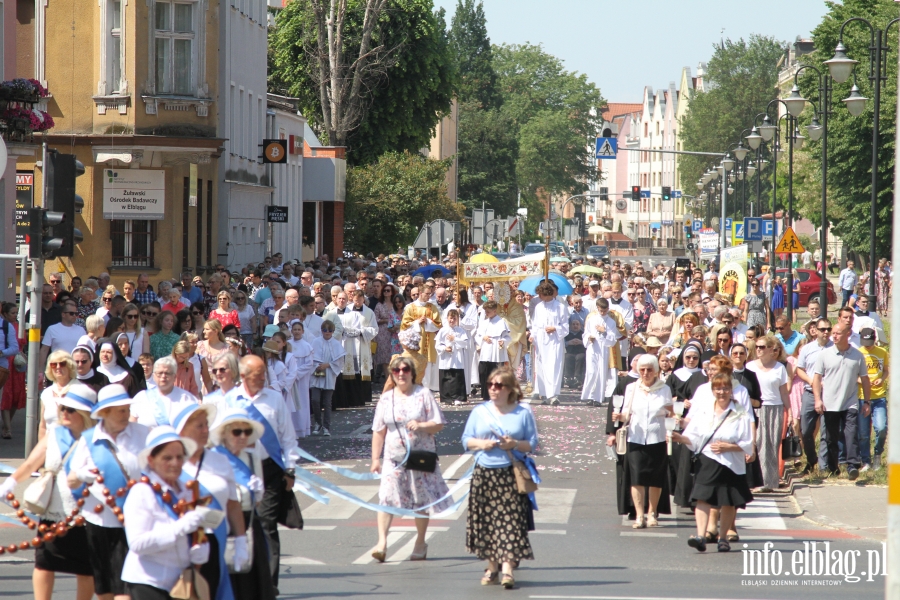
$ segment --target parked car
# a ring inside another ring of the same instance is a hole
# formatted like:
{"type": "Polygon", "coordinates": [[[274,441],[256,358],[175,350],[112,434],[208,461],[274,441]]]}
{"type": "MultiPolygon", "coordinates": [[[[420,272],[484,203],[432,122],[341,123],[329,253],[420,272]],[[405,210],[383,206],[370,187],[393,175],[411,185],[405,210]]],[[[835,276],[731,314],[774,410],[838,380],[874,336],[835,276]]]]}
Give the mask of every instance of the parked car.
{"type": "MultiPolygon", "coordinates": [[[[545,245],[540,243],[530,243],[525,246],[523,250],[523,254],[541,253],[545,252],[545,245]]],[[[551,244],[550,249],[550,253],[551,257],[560,255],[561,253],[558,247],[555,246],[555,244],[551,244]]]]}
{"type": "MultiPolygon", "coordinates": [[[[821,278],[820,273],[812,269],[807,269],[799,268],[797,273],[800,280],[799,307],[806,307],[810,298],[819,296],[821,278]]],[[[837,300],[833,285],[830,281],[826,281],[826,293],[829,304],[837,303],[837,300]]],[[[777,269],[777,275],[786,280],[788,269],[784,268],[782,269],[777,269]]],[[[783,286],[786,295],[788,292],[786,282],[783,286]]],[[[761,280],[762,274],[756,276],[761,280]]]]}
{"type": "Polygon", "coordinates": [[[598,260],[607,261],[609,260],[609,250],[608,246],[604,245],[596,245],[588,247],[587,252],[588,257],[598,260]]]}

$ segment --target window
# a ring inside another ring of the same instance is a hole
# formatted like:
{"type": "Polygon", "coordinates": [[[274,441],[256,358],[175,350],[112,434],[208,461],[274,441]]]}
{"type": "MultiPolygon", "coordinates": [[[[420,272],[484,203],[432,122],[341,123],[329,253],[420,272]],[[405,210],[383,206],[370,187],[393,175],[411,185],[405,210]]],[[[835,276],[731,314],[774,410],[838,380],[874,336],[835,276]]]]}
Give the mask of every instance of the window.
{"type": "Polygon", "coordinates": [[[193,83],[194,79],[192,70],[195,35],[194,15],[195,7],[193,3],[170,2],[157,1],[155,5],[155,31],[156,89],[158,93],[182,95],[193,95],[195,91],[193,83]]]}
{"type": "Polygon", "coordinates": [[[114,94],[120,93],[122,86],[122,19],[121,0],[110,0],[108,4],[109,15],[107,24],[108,28],[107,63],[107,90],[114,94]]]}
{"type": "Polygon", "coordinates": [[[111,266],[136,267],[154,268],[154,247],[155,221],[141,220],[112,220],[110,226],[112,247],[111,266]]]}

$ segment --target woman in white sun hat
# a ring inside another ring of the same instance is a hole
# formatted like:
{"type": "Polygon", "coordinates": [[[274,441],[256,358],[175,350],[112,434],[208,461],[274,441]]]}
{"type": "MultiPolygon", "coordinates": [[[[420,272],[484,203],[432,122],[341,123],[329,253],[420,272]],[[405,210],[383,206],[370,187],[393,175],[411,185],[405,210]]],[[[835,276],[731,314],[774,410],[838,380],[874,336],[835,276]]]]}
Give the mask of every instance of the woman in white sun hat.
{"type": "Polygon", "coordinates": [[[200,482],[200,497],[212,496],[210,508],[225,512],[227,518],[214,530],[208,530],[211,553],[211,560],[201,567],[201,573],[210,585],[211,598],[219,600],[229,600],[234,598],[228,573],[229,565],[225,564],[225,548],[228,535],[235,536],[235,566],[243,564],[248,560],[244,535],[245,525],[237,493],[234,472],[226,457],[206,449],[209,441],[210,424],[214,422],[217,411],[215,405],[186,402],[173,405],[170,419],[174,429],[180,435],[194,441],[197,445],[195,452],[186,458],[181,477],[183,483],[194,479],[200,482]]]}
{"type": "Polygon", "coordinates": [[[253,544],[252,568],[246,573],[232,573],[231,578],[235,598],[253,598],[257,600],[275,600],[275,590],[271,575],[266,541],[262,526],[256,513],[256,506],[264,494],[262,461],[251,447],[264,433],[263,424],[253,420],[243,408],[228,408],[220,413],[209,434],[213,454],[218,454],[227,460],[234,472],[239,500],[245,523],[252,528],[253,544]]]}
{"type": "MultiPolygon", "coordinates": [[[[52,531],[78,508],[74,497],[66,482],[69,460],[78,440],[84,431],[94,426],[90,413],[96,401],[96,395],[92,389],[83,384],[76,383],[69,386],[65,395],[55,398],[56,417],[47,427],[47,431],[20,467],[0,485],[0,498],[5,500],[7,493],[15,489],[19,481],[26,481],[39,467],[56,474],[55,483],[45,513],[41,516],[40,524],[52,531]]],[[[88,543],[84,527],[70,528],[67,535],[45,542],[35,550],[35,563],[32,578],[34,598],[38,600],[51,600],[56,573],[75,574],[77,583],[76,600],[90,600],[94,592],[93,571],[85,550],[88,543]]]]}
{"type": "Polygon", "coordinates": [[[128,593],[132,600],[161,600],[170,598],[169,594],[184,570],[193,565],[204,565],[210,558],[210,543],[191,539],[193,533],[207,526],[216,527],[224,514],[201,505],[180,514],[175,509],[181,500],[193,502],[193,491],[180,479],[186,458],[196,452],[197,446],[193,440],[179,436],[171,426],[159,426],[150,432],[138,457],[145,475],[130,491],[124,506],[125,526],[129,547],[121,577],[128,585],[128,593]]]}
{"type": "Polygon", "coordinates": [[[91,417],[100,421],[95,427],[84,432],[79,440],[72,457],[67,482],[77,497],[86,485],[89,492],[82,510],[86,523],[87,547],[94,577],[94,591],[101,600],[112,600],[113,596],[127,597],[128,592],[121,578],[122,568],[128,549],[125,533],[120,519],[130,481],[138,481],[141,471],[137,456],[144,447],[148,429],[144,426],[130,421],[130,406],[133,400],[121,384],[110,384],[99,390],[97,403],[91,412],[91,417]],[[110,490],[115,501],[115,508],[107,506],[103,489],[110,490]]]}

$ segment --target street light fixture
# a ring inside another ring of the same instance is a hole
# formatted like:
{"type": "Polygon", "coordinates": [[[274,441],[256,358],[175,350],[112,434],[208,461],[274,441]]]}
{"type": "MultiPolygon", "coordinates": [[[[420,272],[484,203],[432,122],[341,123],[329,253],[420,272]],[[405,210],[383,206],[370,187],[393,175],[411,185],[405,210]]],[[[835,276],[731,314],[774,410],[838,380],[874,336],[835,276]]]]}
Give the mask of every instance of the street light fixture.
{"type": "Polygon", "coordinates": [[[789,113],[795,118],[799,117],[802,113],[806,104],[806,100],[800,95],[798,86],[795,83],[788,98],[783,101],[786,106],[789,113]]]}
{"type": "Polygon", "coordinates": [[[823,134],[824,130],[823,126],[821,125],[816,117],[813,117],[812,121],[807,127],[807,132],[810,140],[815,142],[820,140],[823,134]]]}
{"type": "Polygon", "coordinates": [[[698,181],[696,184],[696,186],[699,191],[702,191],[705,186],[704,182],[702,181],[698,181]]]}
{"type": "Polygon", "coordinates": [[[759,133],[757,127],[755,126],[751,129],[751,133],[746,137],[748,144],[752,150],[757,150],[762,142],[763,138],[759,133]]]}
{"type": "Polygon", "coordinates": [[[734,149],[733,152],[738,162],[743,162],[749,152],[749,149],[743,147],[743,143],[739,142],[738,148],[734,149]]]}
{"type": "Polygon", "coordinates": [[[797,149],[801,149],[806,139],[806,137],[801,134],[799,128],[795,126],[793,141],[797,149]]]}
{"type": "Polygon", "coordinates": [[[772,124],[769,118],[768,114],[766,114],[763,120],[763,124],[758,128],[763,140],[768,143],[772,140],[775,134],[776,127],[772,124]]]}
{"type": "Polygon", "coordinates": [[[756,172],[757,168],[753,162],[749,162],[746,168],[746,173],[748,177],[752,177],[756,172]]]}
{"type": "Polygon", "coordinates": [[[729,157],[723,158],[722,165],[724,166],[724,170],[728,172],[732,171],[735,166],[735,160],[729,157]]]}
{"type": "MultiPolygon", "coordinates": [[[[854,68],[858,61],[850,59],[846,54],[846,48],[840,40],[836,47],[834,57],[823,63],[827,65],[832,78],[838,83],[843,83],[847,81],[852,73],[854,68]]],[[[843,29],[842,25],[841,34],[843,29]]]]}
{"type": "Polygon", "coordinates": [[[855,83],[851,89],[849,98],[842,99],[851,115],[855,117],[861,115],[865,108],[868,98],[862,96],[859,89],[855,83]]]}

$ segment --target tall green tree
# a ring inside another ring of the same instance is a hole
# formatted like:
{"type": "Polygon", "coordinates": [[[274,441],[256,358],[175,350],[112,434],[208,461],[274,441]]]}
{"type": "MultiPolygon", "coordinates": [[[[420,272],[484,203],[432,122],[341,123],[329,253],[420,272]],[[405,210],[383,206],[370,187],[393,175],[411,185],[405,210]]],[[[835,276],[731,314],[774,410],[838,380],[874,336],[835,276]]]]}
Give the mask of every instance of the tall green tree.
{"type": "MultiPolygon", "coordinates": [[[[777,96],[778,63],[784,54],[785,44],[771,37],[751,35],[749,40],[726,40],[716,47],[709,62],[704,90],[695,93],[680,124],[680,134],[686,150],[708,152],[723,152],[739,140],[743,130],[751,128],[757,115],[765,111],[769,102],[777,96]]],[[[694,184],[717,159],[685,155],[680,158],[680,176],[682,189],[694,189],[694,184]]]]}
{"type": "Polygon", "coordinates": [[[459,165],[458,198],[468,209],[481,208],[482,204],[495,210],[498,215],[511,215],[515,213],[517,197],[516,167],[519,147],[515,128],[511,120],[499,109],[484,110],[478,101],[460,103],[459,114],[459,165]]]}
{"type": "Polygon", "coordinates": [[[377,14],[377,22],[372,24],[372,0],[295,0],[279,13],[270,36],[273,57],[270,78],[270,91],[299,97],[302,112],[330,144],[347,145],[350,164],[367,164],[386,151],[415,151],[427,145],[440,118],[449,111],[455,84],[455,66],[442,11],[434,12],[432,0],[386,0],[377,14]],[[334,59],[336,51],[322,52],[321,26],[316,6],[329,1],[347,6],[343,16],[343,43],[340,54],[346,64],[342,70],[331,69],[327,87],[323,82],[322,65],[334,59]],[[335,96],[344,93],[343,120],[335,125],[335,96]],[[363,74],[354,71],[359,60],[369,66],[363,74]],[[363,57],[363,48],[369,48],[367,57],[363,57]]]}
{"type": "Polygon", "coordinates": [[[502,101],[497,89],[497,77],[493,67],[493,58],[490,40],[487,34],[486,20],[481,0],[458,0],[456,11],[452,19],[449,34],[450,45],[454,54],[458,71],[458,99],[462,102],[476,102],[479,108],[487,110],[498,107],[502,101]]]}
{"type": "Polygon", "coordinates": [[[458,222],[463,216],[463,206],[453,202],[447,197],[446,176],[450,163],[449,159],[440,161],[424,157],[417,153],[401,152],[386,152],[371,164],[352,168],[348,171],[345,213],[345,248],[362,252],[394,252],[413,243],[420,228],[426,222],[441,218],[458,222]]]}
{"type": "MultiPolygon", "coordinates": [[[[874,89],[868,78],[870,31],[863,23],[852,23],[844,29],[843,42],[852,58],[861,62],[856,68],[856,82],[862,95],[871,99],[859,117],[852,117],[840,101],[849,96],[853,78],[843,84],[834,83],[833,100],[828,125],[828,216],[833,232],[852,248],[868,256],[871,236],[870,232],[872,135],[874,120],[874,89]]],[[[882,83],[879,139],[875,242],[877,255],[890,257],[893,202],[897,88],[897,47],[893,42],[887,57],[887,81],[882,83]]],[[[890,0],[843,0],[843,4],[828,2],[828,12],[812,34],[816,50],[802,58],[804,63],[828,72],[823,62],[832,57],[839,38],[840,25],[852,17],[863,17],[882,30],[897,14],[896,3],[890,0]]],[[[818,100],[818,80],[810,74],[800,78],[802,95],[812,100],[818,100]]],[[[805,144],[804,150],[820,163],[821,142],[805,144]]],[[[896,29],[892,25],[891,38],[896,39],[896,29]]],[[[803,118],[809,118],[812,109],[808,108],[803,118]]]]}

